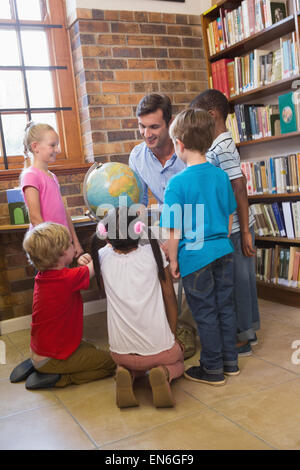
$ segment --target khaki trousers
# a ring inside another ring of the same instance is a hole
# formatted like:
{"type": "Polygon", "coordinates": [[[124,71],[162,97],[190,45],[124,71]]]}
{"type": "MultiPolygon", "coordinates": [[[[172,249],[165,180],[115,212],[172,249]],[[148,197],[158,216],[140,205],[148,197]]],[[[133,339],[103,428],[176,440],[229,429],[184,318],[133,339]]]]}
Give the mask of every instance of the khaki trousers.
{"type": "Polygon", "coordinates": [[[39,372],[49,374],[61,374],[60,380],[56,383],[55,387],[64,387],[70,384],[81,384],[104,378],[113,375],[115,370],[116,366],[109,352],[97,349],[93,344],[82,341],[81,343],[75,352],[65,360],[50,359],[40,367],[35,367],[39,372]]]}

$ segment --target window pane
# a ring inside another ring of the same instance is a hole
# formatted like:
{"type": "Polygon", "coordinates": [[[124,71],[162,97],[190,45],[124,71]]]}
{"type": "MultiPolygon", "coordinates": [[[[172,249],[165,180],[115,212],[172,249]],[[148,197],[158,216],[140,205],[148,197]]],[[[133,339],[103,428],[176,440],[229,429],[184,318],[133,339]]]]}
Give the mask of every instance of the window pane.
{"type": "Polygon", "coordinates": [[[2,45],[0,48],[0,66],[20,65],[19,53],[18,49],[17,36],[15,31],[11,30],[0,29],[0,44],[2,45]],[[2,46],[5,45],[5,47],[2,46]]]}
{"type": "Polygon", "coordinates": [[[51,72],[47,71],[27,71],[26,73],[29,93],[30,106],[34,108],[42,108],[55,107],[54,100],[52,80],[51,72]]]}
{"type": "Polygon", "coordinates": [[[48,43],[46,34],[44,31],[40,31],[22,30],[21,33],[22,46],[23,46],[24,61],[25,65],[30,66],[48,66],[50,65],[48,49],[48,43]]]}
{"type": "Polygon", "coordinates": [[[41,17],[40,0],[17,0],[17,4],[18,16],[20,20],[36,20],[40,21],[42,19],[41,17]]]}
{"type": "Polygon", "coordinates": [[[11,19],[11,13],[9,0],[1,0],[0,3],[0,18],[3,19],[11,19]]]}
{"type": "Polygon", "coordinates": [[[23,155],[23,145],[24,133],[27,122],[26,115],[23,114],[19,115],[15,115],[12,114],[8,115],[2,115],[3,128],[5,139],[6,152],[8,156],[15,155],[23,155]]]}
{"type": "Polygon", "coordinates": [[[56,120],[56,116],[55,113],[32,113],[31,118],[32,116],[32,120],[36,123],[43,123],[47,124],[51,126],[58,132],[58,128],[56,120]]]}
{"type": "Polygon", "coordinates": [[[0,71],[0,108],[25,108],[25,101],[24,97],[22,76],[21,72],[15,71],[0,71]]]}

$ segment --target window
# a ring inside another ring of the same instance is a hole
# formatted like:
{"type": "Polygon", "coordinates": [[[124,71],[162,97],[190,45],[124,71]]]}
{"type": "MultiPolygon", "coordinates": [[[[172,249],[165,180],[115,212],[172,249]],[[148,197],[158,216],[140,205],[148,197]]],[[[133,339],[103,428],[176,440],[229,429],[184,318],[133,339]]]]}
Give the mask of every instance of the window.
{"type": "Polygon", "coordinates": [[[23,168],[23,141],[25,125],[30,121],[48,123],[56,129],[60,137],[61,152],[57,158],[56,164],[67,165],[82,163],[80,131],[74,80],[68,35],[65,24],[64,0],[0,0],[0,161],[0,170],[23,168]]]}

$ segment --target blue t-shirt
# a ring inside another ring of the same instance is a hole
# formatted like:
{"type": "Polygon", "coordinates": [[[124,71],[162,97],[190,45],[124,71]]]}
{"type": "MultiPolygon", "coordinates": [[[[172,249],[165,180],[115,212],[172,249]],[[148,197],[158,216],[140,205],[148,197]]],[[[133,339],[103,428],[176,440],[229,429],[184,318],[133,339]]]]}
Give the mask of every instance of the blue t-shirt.
{"type": "Polygon", "coordinates": [[[219,258],[234,251],[228,233],[229,215],[235,211],[237,205],[228,175],[222,169],[215,167],[210,163],[206,163],[190,166],[178,174],[172,177],[166,188],[160,223],[162,227],[179,229],[181,233],[178,249],[178,259],[180,272],[182,277],[186,276],[198,270],[219,258]]]}

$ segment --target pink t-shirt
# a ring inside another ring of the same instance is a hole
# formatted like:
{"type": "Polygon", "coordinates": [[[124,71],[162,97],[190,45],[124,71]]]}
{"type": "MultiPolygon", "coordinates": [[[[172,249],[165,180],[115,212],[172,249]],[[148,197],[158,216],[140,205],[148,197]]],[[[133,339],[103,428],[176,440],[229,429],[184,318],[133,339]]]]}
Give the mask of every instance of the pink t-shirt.
{"type": "MultiPolygon", "coordinates": [[[[69,229],[66,213],[66,210],[61,196],[59,184],[56,176],[50,172],[51,176],[39,169],[31,166],[24,173],[22,177],[21,185],[24,196],[25,203],[27,204],[24,189],[28,186],[35,187],[39,192],[41,216],[45,222],[53,222],[61,224],[65,226],[69,229]]],[[[33,227],[30,223],[30,229],[33,227]]]]}

